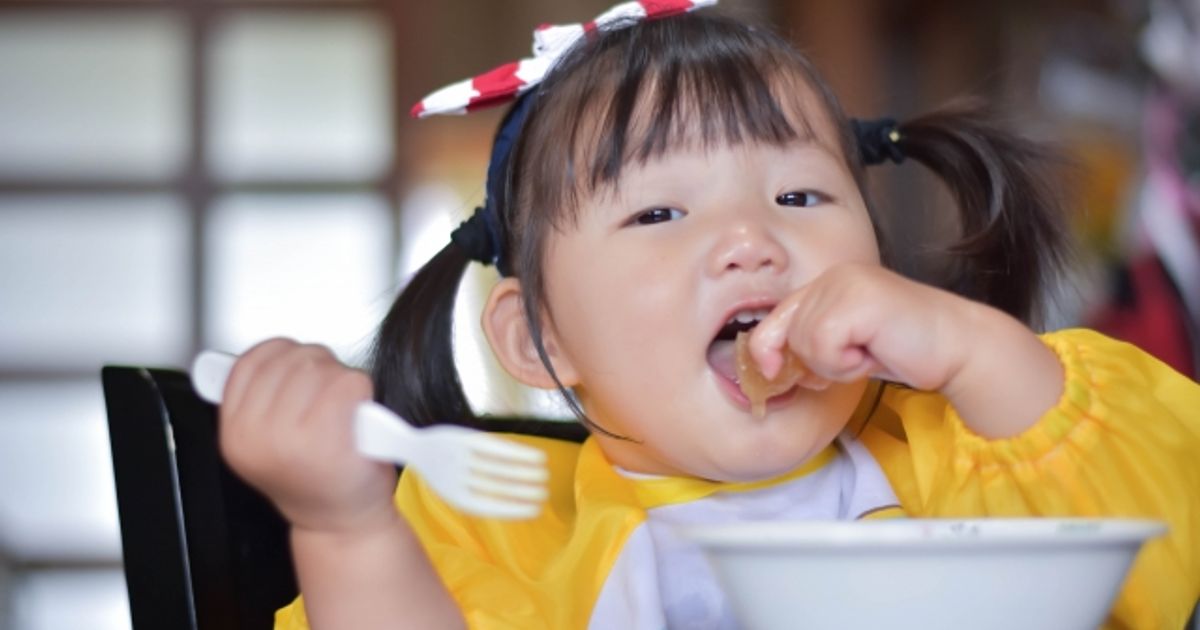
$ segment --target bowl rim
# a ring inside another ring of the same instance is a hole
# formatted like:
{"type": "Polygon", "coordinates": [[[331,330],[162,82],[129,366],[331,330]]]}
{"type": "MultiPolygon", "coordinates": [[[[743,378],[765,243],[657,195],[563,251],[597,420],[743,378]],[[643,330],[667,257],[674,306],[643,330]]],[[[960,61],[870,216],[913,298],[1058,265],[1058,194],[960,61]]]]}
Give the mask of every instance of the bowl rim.
{"type": "Polygon", "coordinates": [[[800,550],[889,549],[899,550],[952,548],[1079,547],[1109,546],[1141,543],[1167,533],[1167,524],[1156,520],[1137,518],[908,518],[856,521],[802,521],[711,524],[682,526],[678,528],[681,535],[705,548],[720,549],[777,549],[783,547],[800,550]]]}

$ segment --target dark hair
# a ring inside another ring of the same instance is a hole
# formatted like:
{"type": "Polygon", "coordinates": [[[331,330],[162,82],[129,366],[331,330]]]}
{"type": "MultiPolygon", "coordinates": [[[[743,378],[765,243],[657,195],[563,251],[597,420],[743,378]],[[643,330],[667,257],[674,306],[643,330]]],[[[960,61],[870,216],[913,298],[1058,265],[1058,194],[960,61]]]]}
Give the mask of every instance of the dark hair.
{"type": "Polygon", "coordinates": [[[938,281],[946,289],[1004,311],[1032,326],[1040,326],[1047,287],[1065,264],[1068,250],[1064,214],[1054,176],[1064,174],[1065,161],[1048,148],[1003,130],[980,101],[964,99],[938,110],[905,122],[899,127],[901,152],[926,166],[945,184],[956,201],[960,238],[948,247],[949,269],[938,281]]]}
{"type": "MultiPolygon", "coordinates": [[[[511,273],[521,281],[523,302],[533,338],[547,370],[554,375],[541,340],[542,317],[552,318],[544,298],[543,256],[550,231],[568,229],[583,198],[619,184],[622,169],[629,161],[645,162],[690,142],[706,146],[755,142],[779,146],[802,137],[826,143],[843,156],[866,199],[864,165],[850,125],[835,96],[802,54],[772,32],[710,14],[694,13],[634,24],[581,41],[537,88],[498,187],[489,186],[501,218],[501,237],[511,273]]],[[[1046,279],[1060,260],[1064,236],[1058,207],[1046,178],[1048,153],[990,123],[978,107],[956,107],[901,123],[899,144],[905,155],[926,165],[947,184],[956,200],[961,237],[947,252],[955,260],[944,288],[998,307],[1027,322],[1034,313],[1046,279]]],[[[400,295],[384,321],[374,347],[372,369],[377,399],[416,424],[475,424],[452,359],[451,328],[453,301],[468,257],[451,243],[424,266],[400,295]]],[[[875,209],[867,200],[886,265],[892,256],[875,209]]],[[[613,435],[591,423],[568,390],[559,387],[578,418],[595,430],[613,435]]]]}

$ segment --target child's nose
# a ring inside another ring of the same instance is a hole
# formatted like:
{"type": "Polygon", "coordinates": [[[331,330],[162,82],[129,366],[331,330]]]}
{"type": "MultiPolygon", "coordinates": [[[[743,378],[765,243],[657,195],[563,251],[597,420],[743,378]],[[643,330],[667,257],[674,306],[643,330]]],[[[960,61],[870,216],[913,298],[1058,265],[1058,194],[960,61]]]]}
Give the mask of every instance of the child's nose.
{"type": "Polygon", "coordinates": [[[739,221],[725,230],[714,247],[710,261],[710,272],[715,276],[731,271],[756,272],[765,271],[780,273],[787,269],[789,262],[787,251],[765,224],[748,221],[739,221]]]}

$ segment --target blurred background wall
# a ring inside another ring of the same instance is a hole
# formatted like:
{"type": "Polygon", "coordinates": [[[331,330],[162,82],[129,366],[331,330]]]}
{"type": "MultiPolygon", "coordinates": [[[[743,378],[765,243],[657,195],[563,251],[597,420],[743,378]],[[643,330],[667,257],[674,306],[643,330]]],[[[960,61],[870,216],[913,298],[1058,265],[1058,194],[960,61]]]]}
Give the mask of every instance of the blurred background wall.
{"type": "MultiPolygon", "coordinates": [[[[101,364],[184,366],[201,347],[239,352],[263,338],[280,334],[328,344],[348,363],[360,362],[371,332],[403,280],[448,239],[449,232],[481,199],[489,141],[500,111],[414,122],[406,112],[425,92],[528,54],[531,28],[540,23],[587,20],[610,5],[602,0],[388,2],[319,0],[0,0],[0,630],[129,627],[99,372],[101,364]]],[[[1060,175],[1080,245],[1078,260],[1048,316],[1053,326],[1087,323],[1139,342],[1194,376],[1196,325],[1200,318],[1200,255],[1195,255],[1200,134],[1195,95],[1197,3],[1193,0],[1015,0],[1007,3],[936,0],[725,0],[723,10],[775,25],[811,54],[853,115],[913,115],[961,94],[983,95],[1026,134],[1058,143],[1075,162],[1060,175]],[[1170,33],[1145,37],[1155,15],[1170,33]],[[1170,70],[1180,57],[1193,70],[1170,70]]],[[[484,410],[559,413],[553,402],[493,376],[497,370],[472,333],[491,271],[475,270],[463,287],[460,353],[471,398],[484,410]]],[[[871,185],[902,245],[914,235],[951,230],[929,219],[943,194],[913,166],[880,168],[871,185]]],[[[917,275],[933,273],[933,263],[915,254],[905,264],[917,275]]]]}

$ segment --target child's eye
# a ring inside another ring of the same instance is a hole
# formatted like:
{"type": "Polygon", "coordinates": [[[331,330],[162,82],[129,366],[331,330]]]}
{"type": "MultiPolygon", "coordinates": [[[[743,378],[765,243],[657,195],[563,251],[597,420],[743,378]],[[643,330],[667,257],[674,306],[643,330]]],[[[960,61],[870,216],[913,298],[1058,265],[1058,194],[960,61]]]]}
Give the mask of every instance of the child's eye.
{"type": "Polygon", "coordinates": [[[659,223],[678,219],[684,217],[685,213],[679,209],[666,207],[655,207],[640,212],[633,216],[627,223],[629,225],[646,225],[659,223]]]}
{"type": "Polygon", "coordinates": [[[800,207],[810,207],[829,200],[824,194],[809,190],[803,191],[793,191],[784,193],[777,196],[775,200],[777,204],[785,206],[800,207]]]}

